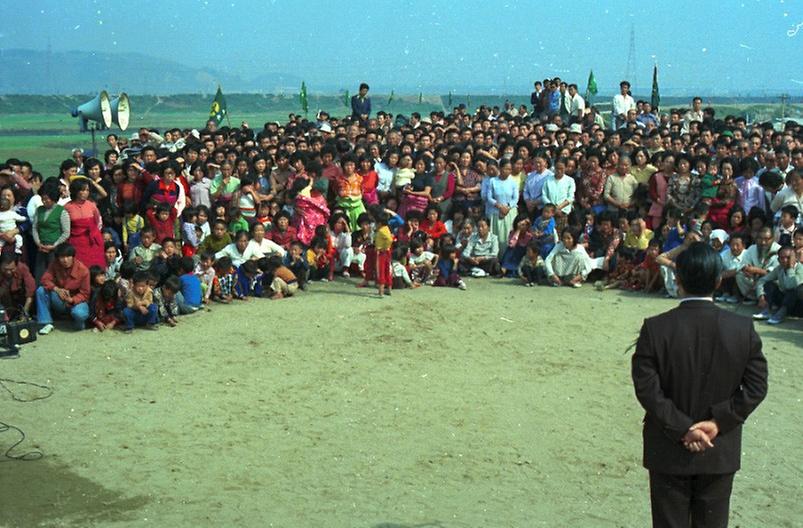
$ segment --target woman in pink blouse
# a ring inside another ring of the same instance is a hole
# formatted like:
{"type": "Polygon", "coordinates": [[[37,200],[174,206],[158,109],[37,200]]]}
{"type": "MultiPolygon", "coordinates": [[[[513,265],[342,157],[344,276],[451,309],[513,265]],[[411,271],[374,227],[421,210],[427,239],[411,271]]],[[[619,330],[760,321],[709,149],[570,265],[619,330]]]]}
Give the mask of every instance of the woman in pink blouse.
{"type": "Polygon", "coordinates": [[[95,204],[88,200],[89,194],[89,184],[85,179],[81,178],[73,181],[70,185],[71,200],[64,207],[70,218],[71,225],[69,242],[76,250],[75,257],[88,267],[97,265],[104,269],[106,268],[103,237],[101,231],[102,223],[100,214],[95,204]]]}
{"type": "Polygon", "coordinates": [[[650,222],[650,228],[654,230],[658,230],[663,222],[664,209],[666,204],[668,183],[670,178],[674,173],[675,161],[674,154],[668,153],[663,157],[660,171],[654,173],[650,178],[648,184],[651,203],[648,215],[650,222]]]}

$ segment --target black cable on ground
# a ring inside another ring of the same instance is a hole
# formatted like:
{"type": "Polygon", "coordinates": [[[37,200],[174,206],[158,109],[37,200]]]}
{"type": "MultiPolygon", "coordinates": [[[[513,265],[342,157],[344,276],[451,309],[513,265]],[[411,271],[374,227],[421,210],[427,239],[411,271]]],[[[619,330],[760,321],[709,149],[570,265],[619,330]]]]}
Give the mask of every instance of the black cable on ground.
{"type": "MultiPolygon", "coordinates": [[[[0,378],[0,387],[6,391],[11,397],[13,401],[24,403],[28,403],[46,399],[53,395],[53,390],[48,386],[26,381],[21,381],[5,378],[0,378]],[[27,398],[20,398],[9,386],[9,384],[21,385],[35,387],[47,391],[44,395],[27,398]]],[[[33,450],[19,455],[11,454],[17,447],[25,441],[26,436],[23,430],[13,425],[0,421],[0,434],[9,431],[16,431],[20,436],[19,440],[10,446],[2,455],[8,460],[27,461],[37,460],[43,458],[44,454],[39,450],[33,450]]]]}

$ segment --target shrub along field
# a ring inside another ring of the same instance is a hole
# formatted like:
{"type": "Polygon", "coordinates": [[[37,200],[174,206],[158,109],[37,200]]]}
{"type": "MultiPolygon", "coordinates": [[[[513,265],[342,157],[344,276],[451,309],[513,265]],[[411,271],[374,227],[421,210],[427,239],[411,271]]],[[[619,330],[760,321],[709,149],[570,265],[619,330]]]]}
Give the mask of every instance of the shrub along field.
{"type": "MultiPolygon", "coordinates": [[[[650,525],[647,474],[640,466],[642,412],[631,389],[629,352],[643,318],[670,309],[676,301],[624,292],[522,287],[508,280],[469,279],[468,291],[442,288],[396,291],[385,300],[346,281],[312,285],[309,291],[283,301],[251,300],[184,317],[176,329],[97,334],[61,329],[24,348],[19,359],[1,361],[2,377],[49,385],[53,396],[33,403],[17,403],[0,390],[0,420],[22,428],[27,436],[15,455],[39,447],[43,460],[0,463],[0,526],[220,526],[386,528],[439,527],[633,527],[650,525]]],[[[746,423],[742,472],[737,475],[732,503],[732,526],[798,527],[801,519],[801,361],[803,323],[795,319],[778,327],[757,325],[770,366],[770,395],[746,423]]],[[[20,399],[46,394],[42,389],[5,382],[20,399]]],[[[15,443],[17,433],[0,432],[0,453],[15,443]]]]}

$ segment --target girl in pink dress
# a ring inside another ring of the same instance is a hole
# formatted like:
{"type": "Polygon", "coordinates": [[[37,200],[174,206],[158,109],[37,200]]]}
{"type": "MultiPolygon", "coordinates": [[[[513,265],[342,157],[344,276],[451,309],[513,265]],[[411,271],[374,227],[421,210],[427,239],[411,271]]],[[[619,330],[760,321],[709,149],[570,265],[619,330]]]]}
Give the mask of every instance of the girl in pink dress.
{"type": "Polygon", "coordinates": [[[294,206],[293,225],[297,230],[297,239],[308,246],[314,236],[316,227],[327,223],[330,215],[325,196],[318,190],[312,186],[310,181],[306,178],[297,178],[294,182],[289,196],[294,197],[294,206]]]}
{"type": "Polygon", "coordinates": [[[64,207],[70,218],[71,225],[69,243],[74,247],[76,252],[75,257],[88,267],[95,265],[105,269],[106,265],[104,250],[104,243],[101,231],[102,222],[99,211],[94,203],[88,200],[89,194],[89,185],[86,179],[82,178],[73,181],[70,185],[71,200],[64,207]]]}

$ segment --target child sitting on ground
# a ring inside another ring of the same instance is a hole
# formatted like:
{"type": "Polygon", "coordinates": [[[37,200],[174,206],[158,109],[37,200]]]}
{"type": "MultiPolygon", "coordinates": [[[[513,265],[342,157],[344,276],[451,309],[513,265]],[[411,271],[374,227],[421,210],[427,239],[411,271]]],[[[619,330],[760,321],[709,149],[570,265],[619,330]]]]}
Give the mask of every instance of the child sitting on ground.
{"type": "Polygon", "coordinates": [[[547,279],[546,274],[546,270],[544,260],[541,256],[541,249],[537,241],[531,240],[528,244],[525,253],[520,262],[518,268],[518,275],[522,280],[526,286],[531,287],[540,284],[545,284],[547,279]]]}
{"type": "Polygon", "coordinates": [[[462,290],[466,290],[466,285],[463,281],[458,273],[459,257],[457,247],[450,245],[443,245],[441,252],[437,265],[438,275],[433,285],[440,287],[447,286],[456,287],[462,290]]]}
{"type": "Polygon", "coordinates": [[[271,299],[276,300],[291,296],[295,294],[298,288],[298,281],[295,274],[288,267],[283,264],[281,256],[275,255],[267,259],[265,270],[266,274],[271,274],[273,278],[270,285],[271,295],[271,299]]]}
{"type": "Polygon", "coordinates": [[[126,306],[123,310],[123,315],[126,327],[125,333],[129,333],[133,332],[134,327],[138,325],[145,325],[146,329],[153,330],[158,329],[158,309],[156,305],[153,301],[153,292],[148,283],[149,279],[149,274],[144,271],[140,271],[134,274],[132,287],[128,292],[126,298],[126,306]]]}
{"type": "Polygon", "coordinates": [[[94,315],[90,321],[94,327],[93,331],[101,332],[115,328],[121,321],[118,303],[118,286],[112,281],[107,281],[101,288],[96,298],[93,310],[94,315]]]}
{"type": "Polygon", "coordinates": [[[408,263],[411,277],[414,283],[432,285],[434,282],[434,271],[437,265],[438,256],[430,251],[426,251],[422,242],[418,240],[413,240],[410,244],[410,254],[408,257],[408,263]]]}
{"type": "Polygon", "coordinates": [[[408,247],[404,244],[400,244],[393,248],[392,253],[391,271],[392,275],[392,289],[414,288],[421,287],[420,283],[413,282],[406,267],[407,265],[408,247]]]}
{"type": "Polygon", "coordinates": [[[164,281],[161,287],[154,290],[153,297],[158,310],[159,319],[164,323],[171,327],[177,326],[177,318],[179,314],[179,308],[177,298],[181,285],[177,276],[171,276],[164,281]]]}
{"type": "Polygon", "coordinates": [[[201,307],[203,300],[203,295],[201,281],[194,273],[195,266],[192,257],[185,256],[180,259],[180,268],[181,274],[178,278],[180,286],[176,296],[176,300],[180,314],[188,314],[196,312],[201,307]]]}
{"type": "Polygon", "coordinates": [[[231,303],[235,295],[235,288],[237,281],[237,270],[233,265],[230,257],[224,256],[219,259],[214,265],[215,275],[214,299],[222,303],[227,304],[231,303]]]}

